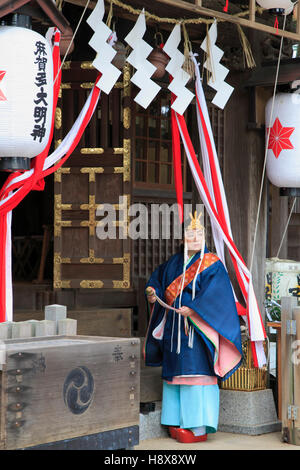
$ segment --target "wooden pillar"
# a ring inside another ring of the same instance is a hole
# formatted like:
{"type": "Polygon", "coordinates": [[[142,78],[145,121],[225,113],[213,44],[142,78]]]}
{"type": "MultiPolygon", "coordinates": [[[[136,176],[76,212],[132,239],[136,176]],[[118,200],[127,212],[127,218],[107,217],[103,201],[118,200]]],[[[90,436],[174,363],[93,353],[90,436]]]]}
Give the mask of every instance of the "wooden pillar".
{"type": "Polygon", "coordinates": [[[281,378],[282,388],[282,438],[284,442],[300,445],[299,410],[300,401],[299,392],[299,383],[296,384],[296,378],[299,382],[299,361],[295,354],[295,344],[297,327],[298,325],[298,334],[299,338],[299,324],[300,310],[297,306],[297,299],[294,297],[282,297],[281,302],[281,361],[283,365],[281,378]]]}
{"type": "MultiPolygon", "coordinates": [[[[243,80],[243,74],[231,75],[229,83],[236,87],[225,109],[225,147],[224,170],[224,181],[231,219],[232,231],[235,242],[249,269],[252,254],[255,228],[264,158],[264,132],[257,130],[251,130],[247,129],[249,106],[249,91],[242,86],[243,80]]],[[[266,189],[264,186],[262,197],[254,255],[253,270],[252,269],[254,288],[260,309],[264,317],[264,269],[266,253],[266,189]]]]}
{"type": "Polygon", "coordinates": [[[293,317],[296,323],[296,341],[294,344],[292,362],[293,360],[294,378],[294,406],[297,407],[297,416],[295,420],[294,426],[296,431],[295,440],[294,444],[300,445],[300,307],[293,308],[293,317]]]}
{"type": "Polygon", "coordinates": [[[249,147],[248,153],[249,163],[249,178],[248,182],[249,186],[248,217],[248,233],[247,254],[248,268],[251,269],[253,280],[253,284],[259,306],[263,317],[264,317],[265,283],[265,277],[264,273],[265,269],[267,229],[267,204],[266,177],[264,177],[260,205],[259,202],[262,178],[265,148],[264,141],[264,133],[258,131],[252,130],[248,132],[247,139],[249,147]],[[253,256],[252,269],[250,264],[253,256]],[[256,231],[256,240],[255,237],[255,229],[256,231]]]}

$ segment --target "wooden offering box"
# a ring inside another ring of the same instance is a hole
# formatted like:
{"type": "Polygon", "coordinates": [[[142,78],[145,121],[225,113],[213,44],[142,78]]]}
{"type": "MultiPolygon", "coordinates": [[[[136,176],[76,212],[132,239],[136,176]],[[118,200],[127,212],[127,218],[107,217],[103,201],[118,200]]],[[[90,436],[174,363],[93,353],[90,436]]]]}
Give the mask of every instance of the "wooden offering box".
{"type": "Polygon", "coordinates": [[[139,425],[140,361],[140,341],[136,338],[121,338],[78,336],[71,337],[63,336],[8,340],[1,343],[0,356],[0,386],[0,449],[18,449],[75,438],[139,425]]]}

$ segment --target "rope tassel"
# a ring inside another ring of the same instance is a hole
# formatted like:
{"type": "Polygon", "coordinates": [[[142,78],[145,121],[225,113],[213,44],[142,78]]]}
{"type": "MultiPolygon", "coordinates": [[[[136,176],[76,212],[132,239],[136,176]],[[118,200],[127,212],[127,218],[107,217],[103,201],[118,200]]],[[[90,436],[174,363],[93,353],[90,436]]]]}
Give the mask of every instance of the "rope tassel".
{"type": "Polygon", "coordinates": [[[256,67],[256,63],[252,52],[250,43],[246,35],[243,30],[239,24],[237,24],[238,33],[239,33],[240,40],[243,50],[244,59],[246,62],[248,68],[252,68],[256,67]]]}

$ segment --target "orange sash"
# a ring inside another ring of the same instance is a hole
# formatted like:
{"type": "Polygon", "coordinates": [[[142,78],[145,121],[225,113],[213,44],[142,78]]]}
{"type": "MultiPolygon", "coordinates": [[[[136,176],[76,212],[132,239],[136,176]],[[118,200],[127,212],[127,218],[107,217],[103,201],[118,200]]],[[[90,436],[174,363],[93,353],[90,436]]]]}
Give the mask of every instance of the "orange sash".
{"type": "MultiPolygon", "coordinates": [[[[171,306],[177,297],[178,296],[182,280],[183,273],[175,279],[165,290],[165,295],[166,303],[171,306]]],[[[183,289],[193,280],[196,274],[200,261],[200,258],[192,264],[185,272],[185,277],[183,289]]],[[[217,256],[211,253],[206,253],[203,258],[202,264],[199,271],[200,273],[220,259],[217,256]]]]}

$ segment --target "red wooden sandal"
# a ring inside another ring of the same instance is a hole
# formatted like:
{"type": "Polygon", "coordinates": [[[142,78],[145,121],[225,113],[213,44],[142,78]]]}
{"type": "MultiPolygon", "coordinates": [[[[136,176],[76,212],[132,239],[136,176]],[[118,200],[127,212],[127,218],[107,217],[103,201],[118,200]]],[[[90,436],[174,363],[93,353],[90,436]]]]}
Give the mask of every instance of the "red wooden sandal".
{"type": "Polygon", "coordinates": [[[187,429],[183,429],[177,428],[176,433],[177,437],[176,437],[178,441],[182,443],[186,443],[203,442],[207,440],[207,434],[206,434],[199,436],[195,436],[192,431],[191,431],[187,429]]]}
{"type": "Polygon", "coordinates": [[[173,426],[169,426],[169,432],[170,436],[174,439],[177,439],[177,430],[181,429],[178,427],[173,426]]]}

